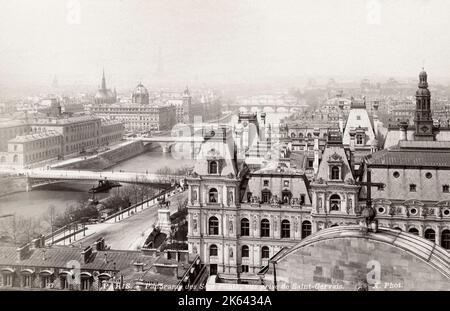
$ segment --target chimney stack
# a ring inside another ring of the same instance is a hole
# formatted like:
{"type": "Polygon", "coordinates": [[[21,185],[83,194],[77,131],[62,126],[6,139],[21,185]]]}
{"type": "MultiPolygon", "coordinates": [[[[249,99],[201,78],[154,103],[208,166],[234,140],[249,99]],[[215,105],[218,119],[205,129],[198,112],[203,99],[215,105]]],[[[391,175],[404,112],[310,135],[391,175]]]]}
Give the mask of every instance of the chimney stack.
{"type": "Polygon", "coordinates": [[[88,263],[93,251],[92,246],[87,246],[81,253],[81,255],[83,263],[88,263]]]}
{"type": "Polygon", "coordinates": [[[28,243],[16,249],[17,255],[17,261],[20,261],[25,259],[29,253],[30,249],[30,244],[28,243]]]}
{"type": "Polygon", "coordinates": [[[408,123],[406,121],[402,121],[399,123],[400,133],[400,141],[406,141],[407,139],[407,133],[408,123]]]}

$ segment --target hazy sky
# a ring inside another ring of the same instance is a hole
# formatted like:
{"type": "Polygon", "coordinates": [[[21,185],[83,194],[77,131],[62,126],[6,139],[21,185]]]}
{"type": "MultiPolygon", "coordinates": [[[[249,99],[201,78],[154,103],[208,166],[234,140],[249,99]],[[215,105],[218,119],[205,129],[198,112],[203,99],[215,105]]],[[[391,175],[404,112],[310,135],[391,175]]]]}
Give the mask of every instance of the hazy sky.
{"type": "Polygon", "coordinates": [[[450,73],[450,0],[310,0],[306,1],[296,0],[116,0],[0,0],[0,83],[18,79],[46,83],[54,75],[64,81],[81,80],[98,84],[103,66],[113,83],[133,83],[137,80],[153,81],[158,67],[158,50],[161,49],[162,68],[166,77],[187,81],[217,78],[233,82],[276,76],[306,76],[315,75],[338,76],[416,76],[424,61],[430,76],[448,78],[450,73]]]}

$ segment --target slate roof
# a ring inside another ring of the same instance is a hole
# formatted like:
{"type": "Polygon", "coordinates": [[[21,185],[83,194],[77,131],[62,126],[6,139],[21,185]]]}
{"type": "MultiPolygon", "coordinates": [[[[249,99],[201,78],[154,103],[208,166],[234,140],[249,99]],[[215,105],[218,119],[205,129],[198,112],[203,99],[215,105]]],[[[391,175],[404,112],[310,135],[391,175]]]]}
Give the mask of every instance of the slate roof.
{"type": "Polygon", "coordinates": [[[382,150],[371,155],[368,159],[369,166],[391,166],[418,167],[416,166],[425,167],[446,167],[450,168],[450,150],[428,149],[409,149],[391,148],[393,149],[382,150]]]}
{"type": "Polygon", "coordinates": [[[121,270],[133,265],[133,262],[138,261],[145,262],[149,260],[153,260],[152,257],[145,256],[139,251],[131,251],[113,250],[93,252],[87,263],[83,263],[81,255],[81,249],[74,247],[57,247],[45,248],[45,260],[43,259],[44,255],[43,249],[30,250],[29,255],[22,260],[17,261],[17,247],[0,247],[0,266],[17,266],[61,268],[65,268],[67,263],[72,260],[78,260],[81,265],[81,269],[92,270],[121,270]],[[105,254],[107,259],[105,263],[105,254]]]}

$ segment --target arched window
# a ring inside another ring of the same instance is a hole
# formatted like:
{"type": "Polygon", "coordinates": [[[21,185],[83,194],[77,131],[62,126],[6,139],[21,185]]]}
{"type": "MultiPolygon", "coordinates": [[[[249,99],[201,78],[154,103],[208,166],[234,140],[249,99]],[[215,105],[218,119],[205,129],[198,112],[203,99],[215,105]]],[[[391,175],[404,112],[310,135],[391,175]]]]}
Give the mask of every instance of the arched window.
{"type": "Polygon", "coordinates": [[[418,229],[414,228],[411,228],[407,231],[410,233],[415,235],[419,235],[419,233],[418,229]]]}
{"type": "Polygon", "coordinates": [[[217,161],[211,161],[209,164],[209,174],[218,174],[218,165],[217,161]]]}
{"type": "Polygon", "coordinates": [[[312,226],[310,221],[303,221],[302,224],[302,238],[306,238],[307,236],[311,235],[312,231],[312,226]]]}
{"type": "Polygon", "coordinates": [[[218,203],[218,192],[216,188],[211,188],[209,191],[209,202],[212,203],[218,203]]]}
{"type": "Polygon", "coordinates": [[[445,249],[450,249],[450,230],[446,229],[447,230],[443,230],[441,234],[441,246],[445,249]]]}
{"type": "Polygon", "coordinates": [[[303,138],[303,133],[299,133],[298,137],[301,138],[303,138]]]}
{"type": "Polygon", "coordinates": [[[283,220],[281,223],[281,238],[290,238],[290,222],[287,220],[283,220]]]}
{"type": "Polygon", "coordinates": [[[217,218],[217,217],[214,216],[209,218],[209,235],[218,235],[219,233],[219,222],[217,218]]]}
{"type": "Polygon", "coordinates": [[[247,245],[243,245],[241,251],[241,256],[244,257],[249,257],[249,247],[247,245]]]}
{"type": "Polygon", "coordinates": [[[212,244],[209,249],[209,255],[212,256],[218,256],[218,247],[214,244],[212,244]]]}
{"type": "Polygon", "coordinates": [[[262,219],[261,222],[261,237],[269,237],[270,235],[270,224],[269,220],[265,219],[262,219]]]}
{"type": "Polygon", "coordinates": [[[331,170],[331,179],[334,180],[340,180],[340,170],[338,166],[333,166],[331,170]]]}
{"type": "Polygon", "coordinates": [[[241,218],[241,236],[249,236],[250,226],[249,220],[247,218],[243,218],[242,220],[241,218]]]}
{"type": "Polygon", "coordinates": [[[340,210],[341,202],[340,196],[336,194],[333,194],[330,198],[330,211],[338,211],[340,210]]]}
{"type": "Polygon", "coordinates": [[[398,227],[394,227],[393,229],[395,230],[402,231],[402,229],[398,227]]]}
{"type": "Polygon", "coordinates": [[[295,133],[292,132],[291,134],[291,138],[295,138],[296,137],[295,133]]]}
{"type": "Polygon", "coordinates": [[[269,203],[269,202],[271,198],[271,192],[268,190],[266,189],[262,191],[262,196],[261,194],[262,202],[265,203],[269,203]]]}
{"type": "Polygon", "coordinates": [[[261,258],[266,259],[268,259],[270,256],[270,251],[268,246],[263,246],[261,249],[261,258]]]}
{"type": "Polygon", "coordinates": [[[16,163],[18,162],[18,157],[19,159],[18,155],[14,155],[13,158],[13,162],[16,163]]]}
{"type": "Polygon", "coordinates": [[[424,237],[428,240],[433,241],[431,242],[435,242],[435,231],[432,229],[426,229],[424,233],[424,237]]]}

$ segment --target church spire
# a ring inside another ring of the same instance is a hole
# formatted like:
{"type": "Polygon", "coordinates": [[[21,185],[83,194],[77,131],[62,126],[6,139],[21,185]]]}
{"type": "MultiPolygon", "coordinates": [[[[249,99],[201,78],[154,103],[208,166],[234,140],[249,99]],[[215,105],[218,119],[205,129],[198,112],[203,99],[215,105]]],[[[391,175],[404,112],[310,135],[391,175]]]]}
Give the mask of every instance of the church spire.
{"type": "Polygon", "coordinates": [[[105,72],[103,67],[103,69],[102,81],[101,88],[102,90],[106,90],[106,85],[105,72]]]}

